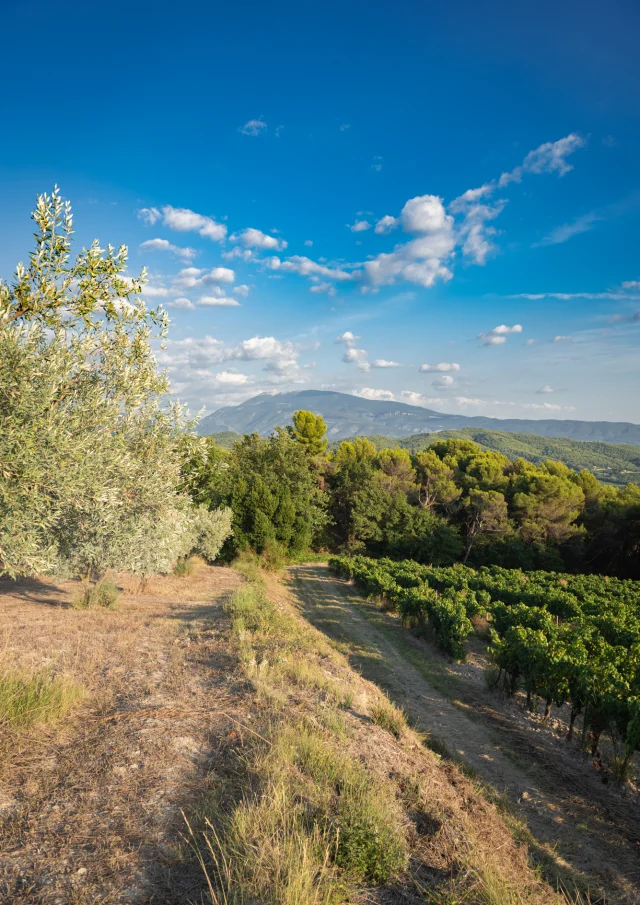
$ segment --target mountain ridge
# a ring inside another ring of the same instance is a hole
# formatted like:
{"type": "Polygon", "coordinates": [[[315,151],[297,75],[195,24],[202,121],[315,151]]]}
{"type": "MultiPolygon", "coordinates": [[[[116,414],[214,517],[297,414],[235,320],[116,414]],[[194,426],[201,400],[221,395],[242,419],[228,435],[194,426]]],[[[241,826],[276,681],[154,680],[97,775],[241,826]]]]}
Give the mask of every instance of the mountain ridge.
{"type": "Polygon", "coordinates": [[[444,413],[400,402],[368,399],[334,391],[304,390],[275,394],[262,393],[236,406],[222,407],[204,418],[198,428],[200,434],[205,435],[231,430],[240,434],[256,432],[267,436],[276,426],[288,423],[296,409],[306,409],[322,416],[326,420],[329,440],[340,440],[359,435],[383,434],[390,437],[400,437],[469,428],[483,428],[489,430],[586,441],[595,441],[640,446],[640,425],[629,422],[587,421],[571,419],[506,419],[444,413]]]}

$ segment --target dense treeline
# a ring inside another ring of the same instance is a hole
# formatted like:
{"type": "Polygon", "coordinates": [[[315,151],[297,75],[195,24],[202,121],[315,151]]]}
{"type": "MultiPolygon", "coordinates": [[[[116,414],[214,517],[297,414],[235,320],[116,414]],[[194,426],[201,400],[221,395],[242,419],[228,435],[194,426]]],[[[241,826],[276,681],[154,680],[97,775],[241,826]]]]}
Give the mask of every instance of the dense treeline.
{"type": "Polygon", "coordinates": [[[507,689],[513,694],[520,685],[525,689],[529,708],[537,696],[545,702],[545,718],[549,716],[551,705],[571,704],[568,739],[572,738],[576,718],[582,714],[583,742],[591,732],[591,752],[595,757],[603,730],[611,737],[615,754],[614,771],[620,779],[625,778],[631,759],[640,745],[640,583],[598,576],[570,575],[540,571],[530,572],[493,566],[475,570],[463,566],[436,568],[409,561],[375,560],[360,556],[332,558],[329,563],[339,575],[355,580],[369,596],[382,597],[394,606],[408,627],[430,628],[437,645],[456,658],[464,658],[464,640],[472,631],[471,618],[478,616],[489,618],[491,646],[489,650],[499,669],[496,682],[505,674],[507,689]]]}
{"type": "Polygon", "coordinates": [[[261,553],[296,554],[309,546],[326,550],[408,558],[425,564],[446,565],[459,561],[519,568],[600,572],[629,577],[640,577],[640,488],[632,483],[621,489],[600,483],[588,470],[574,471],[559,461],[546,460],[536,465],[522,458],[512,459],[465,439],[441,439],[415,454],[399,447],[379,449],[365,437],[343,442],[333,451],[328,451],[323,419],[308,412],[297,412],[292,427],[277,429],[271,437],[246,436],[227,451],[207,437],[206,452],[193,470],[190,487],[196,501],[213,507],[228,504],[234,512],[233,549],[248,546],[261,553]]]}

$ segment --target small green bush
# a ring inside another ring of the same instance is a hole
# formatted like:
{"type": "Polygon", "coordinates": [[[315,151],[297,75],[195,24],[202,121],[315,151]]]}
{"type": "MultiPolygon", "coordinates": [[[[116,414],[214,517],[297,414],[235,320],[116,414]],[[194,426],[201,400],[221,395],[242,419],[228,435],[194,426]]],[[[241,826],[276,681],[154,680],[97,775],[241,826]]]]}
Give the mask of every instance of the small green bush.
{"type": "Polygon", "coordinates": [[[406,718],[404,712],[389,702],[382,702],[372,706],[370,712],[371,718],[374,723],[390,733],[398,739],[402,736],[403,732],[406,727],[406,718]]]}
{"type": "Polygon", "coordinates": [[[120,599],[121,593],[117,586],[113,582],[107,581],[103,581],[93,585],[88,585],[72,599],[72,607],[78,609],[84,609],[98,607],[114,609],[120,599]]]}
{"type": "Polygon", "coordinates": [[[178,577],[190,577],[195,571],[196,563],[192,557],[181,558],[179,558],[173,571],[173,574],[178,577]]]}
{"type": "Polygon", "coordinates": [[[389,811],[387,799],[380,789],[372,785],[366,776],[357,770],[341,789],[338,808],[338,829],[335,863],[356,877],[379,885],[387,882],[391,876],[406,868],[406,854],[404,841],[398,831],[396,821],[389,811]]]}
{"type": "Polygon", "coordinates": [[[7,723],[14,728],[27,728],[36,723],[50,723],[64,716],[83,695],[82,688],[64,677],[56,676],[47,670],[31,673],[21,670],[9,670],[0,675],[0,726],[7,723]]]}

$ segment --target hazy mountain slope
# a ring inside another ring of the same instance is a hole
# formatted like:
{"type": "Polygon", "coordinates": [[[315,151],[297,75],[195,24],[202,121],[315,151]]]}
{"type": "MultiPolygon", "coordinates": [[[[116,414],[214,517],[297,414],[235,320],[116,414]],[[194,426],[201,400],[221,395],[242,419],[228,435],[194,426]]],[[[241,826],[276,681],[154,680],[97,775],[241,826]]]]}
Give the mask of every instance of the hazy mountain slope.
{"type": "Polygon", "coordinates": [[[552,419],[539,420],[505,419],[447,414],[402,403],[371,400],[336,392],[306,390],[297,392],[277,394],[261,394],[239,405],[222,408],[203,419],[199,427],[200,434],[209,434],[232,430],[241,434],[255,432],[265,435],[271,432],[275,426],[287,424],[296,410],[306,409],[322,415],[327,421],[329,439],[342,439],[357,435],[383,434],[392,437],[404,437],[420,433],[477,428],[550,437],[567,438],[584,441],[599,441],[640,445],[640,425],[623,422],[587,421],[552,419]]]}

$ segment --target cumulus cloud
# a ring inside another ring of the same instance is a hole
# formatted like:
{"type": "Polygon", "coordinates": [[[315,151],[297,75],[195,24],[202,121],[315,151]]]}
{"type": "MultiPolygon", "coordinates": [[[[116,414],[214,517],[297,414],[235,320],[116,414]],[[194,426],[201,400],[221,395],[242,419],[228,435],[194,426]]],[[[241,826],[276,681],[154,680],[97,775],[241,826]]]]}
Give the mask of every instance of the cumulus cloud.
{"type": "Polygon", "coordinates": [[[215,376],[217,383],[221,385],[234,386],[242,386],[248,383],[250,380],[249,376],[237,371],[229,369],[218,373],[215,376]]]}
{"type": "Polygon", "coordinates": [[[460,371],[460,366],[458,363],[450,362],[439,362],[441,363],[430,365],[432,364],[423,364],[419,367],[419,371],[424,373],[431,372],[456,372],[460,371]]]}
{"type": "Polygon", "coordinates": [[[140,246],[140,250],[151,251],[165,251],[169,252],[185,262],[190,262],[196,257],[197,253],[195,249],[188,247],[181,247],[171,244],[168,240],[159,238],[143,241],[140,246]]]}
{"type": "Polygon", "coordinates": [[[445,404],[445,400],[440,397],[428,397],[416,391],[402,390],[400,396],[410,404],[425,406],[426,405],[441,405],[445,404]]]}
{"type": "Polygon", "coordinates": [[[371,228],[371,224],[366,220],[356,220],[353,225],[347,224],[352,232],[361,232],[369,230],[371,228]]]}
{"type": "Polygon", "coordinates": [[[385,235],[397,228],[400,222],[399,218],[396,218],[390,215],[385,215],[376,222],[374,232],[379,235],[385,235]]]}
{"type": "Polygon", "coordinates": [[[350,346],[354,344],[360,337],[355,335],[350,331],[346,331],[343,333],[336,337],[336,343],[345,345],[350,346]]]}
{"type": "Polygon", "coordinates": [[[285,240],[280,240],[257,229],[253,228],[246,228],[236,236],[231,236],[231,241],[240,241],[246,248],[253,249],[277,251],[284,250],[288,244],[285,240]]]}
{"type": "Polygon", "coordinates": [[[225,240],[227,233],[226,226],[217,222],[210,217],[199,214],[189,209],[183,208],[177,208],[167,205],[162,208],[163,224],[170,229],[183,232],[191,231],[196,232],[201,236],[219,242],[225,240]]]}
{"type": "Polygon", "coordinates": [[[161,217],[161,212],[155,206],[150,208],[144,208],[137,211],[138,218],[144,221],[148,225],[154,225],[161,217]]]}
{"type": "Polygon", "coordinates": [[[401,367],[400,363],[394,361],[383,359],[376,359],[371,363],[371,367],[380,369],[393,368],[401,367]]]}
{"type": "Polygon", "coordinates": [[[506,325],[502,324],[485,333],[479,333],[478,338],[487,346],[504,344],[508,335],[511,334],[521,333],[523,329],[522,325],[516,324],[510,327],[506,325]]]}
{"type": "Polygon", "coordinates": [[[235,272],[231,269],[224,267],[215,267],[210,270],[193,267],[188,267],[181,270],[174,279],[174,287],[182,289],[190,289],[222,284],[229,284],[234,282],[235,278],[235,272]]]}
{"type": "Polygon", "coordinates": [[[555,392],[555,390],[552,386],[547,384],[542,387],[536,391],[539,394],[551,394],[555,392]]]}
{"type": "Polygon", "coordinates": [[[424,195],[415,197],[406,202],[401,212],[400,218],[403,230],[408,233],[429,234],[438,233],[451,224],[452,218],[447,215],[443,203],[443,199],[434,195],[424,195]]]}
{"type": "Polygon", "coordinates": [[[251,119],[238,129],[242,134],[255,137],[265,133],[267,129],[267,123],[260,119],[251,119]]]}
{"type": "Polygon", "coordinates": [[[254,253],[251,249],[244,249],[239,246],[235,246],[228,251],[222,252],[222,258],[229,261],[236,259],[239,259],[245,262],[250,262],[256,260],[256,257],[254,253]]]}
{"type": "Polygon", "coordinates": [[[359,370],[365,371],[369,371],[370,367],[368,360],[368,354],[365,350],[357,348],[353,346],[349,346],[345,351],[342,358],[343,363],[353,363],[357,364],[359,370]]]}
{"type": "Polygon", "coordinates": [[[195,306],[193,304],[188,298],[184,297],[180,297],[169,303],[168,302],[166,307],[171,309],[186,310],[195,310],[195,306]]]}
{"type": "Polygon", "coordinates": [[[454,378],[448,375],[440,377],[434,381],[432,385],[437,388],[450,388],[454,383],[454,378]]]}
{"type": "Polygon", "coordinates": [[[364,387],[354,391],[354,395],[370,400],[387,401],[394,401],[394,396],[393,392],[386,390],[370,388],[371,387],[364,387]]]}

